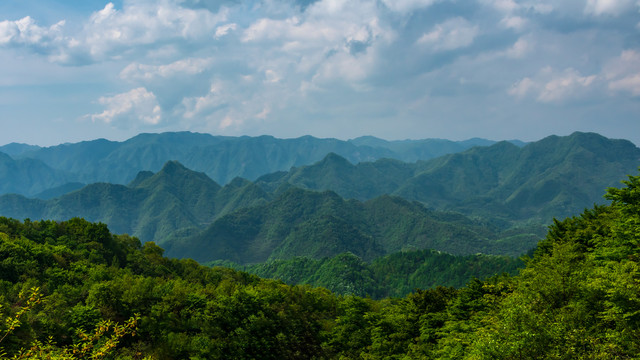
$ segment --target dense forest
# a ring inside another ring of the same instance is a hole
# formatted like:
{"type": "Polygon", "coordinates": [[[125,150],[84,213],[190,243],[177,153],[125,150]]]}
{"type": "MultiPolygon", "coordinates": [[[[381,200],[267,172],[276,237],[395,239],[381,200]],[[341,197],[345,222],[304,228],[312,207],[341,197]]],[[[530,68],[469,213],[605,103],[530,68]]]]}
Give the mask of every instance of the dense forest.
{"type": "Polygon", "coordinates": [[[150,241],[142,245],[135,237],[111,234],[105,225],[76,218],[68,221],[19,221],[0,217],[0,310],[4,321],[0,325],[0,344],[3,356],[23,358],[97,358],[139,359],[147,356],[156,359],[297,359],[352,359],[592,359],[635,358],[640,351],[640,269],[638,247],[640,240],[640,176],[630,176],[622,188],[610,188],[606,196],[612,204],[593,207],[578,216],[555,222],[520,274],[470,280],[463,288],[441,287],[418,290],[404,297],[379,300],[335,293],[306,285],[291,286],[227,268],[202,266],[191,260],[163,258],[163,250],[150,241]]]}
{"type": "Polygon", "coordinates": [[[471,278],[486,278],[503,273],[514,275],[525,265],[522,259],[508,256],[499,256],[479,254],[458,256],[434,250],[401,251],[380,257],[368,262],[350,252],[320,259],[315,259],[308,257],[296,257],[285,260],[278,260],[242,266],[228,261],[214,261],[209,264],[229,267],[248,272],[264,278],[279,279],[290,285],[305,284],[324,287],[339,295],[355,295],[377,299],[392,297],[403,297],[416,290],[438,286],[463,287],[471,278]]]}

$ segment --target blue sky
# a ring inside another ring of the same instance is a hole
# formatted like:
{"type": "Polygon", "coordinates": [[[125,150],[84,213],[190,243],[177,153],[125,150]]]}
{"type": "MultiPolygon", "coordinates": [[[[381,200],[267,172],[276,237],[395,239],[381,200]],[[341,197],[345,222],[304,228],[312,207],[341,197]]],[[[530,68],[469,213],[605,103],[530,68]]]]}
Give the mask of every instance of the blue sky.
{"type": "Polygon", "coordinates": [[[445,138],[455,140],[472,138],[536,140],[551,134],[566,135],[574,131],[594,131],[613,138],[626,138],[640,145],[640,0],[456,0],[260,0],[126,0],[110,2],[91,0],[2,0],[0,10],[0,144],[15,142],[46,145],[100,138],[123,140],[141,132],[192,131],[228,135],[272,135],[285,138],[306,135],[346,139],[368,134],[388,139],[445,138]]]}

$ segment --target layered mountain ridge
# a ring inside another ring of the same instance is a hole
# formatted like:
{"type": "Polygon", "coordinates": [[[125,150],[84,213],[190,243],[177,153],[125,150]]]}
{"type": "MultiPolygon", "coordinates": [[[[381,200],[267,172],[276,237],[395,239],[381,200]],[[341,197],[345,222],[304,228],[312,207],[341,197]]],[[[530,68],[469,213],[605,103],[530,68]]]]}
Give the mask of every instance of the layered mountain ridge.
{"type": "MultiPolygon", "coordinates": [[[[590,204],[603,202],[601,189],[615,185],[625,174],[635,172],[640,162],[640,150],[627,141],[607,139],[597,134],[577,133],[566,137],[551,137],[520,147],[507,141],[411,164],[388,158],[355,164],[336,153],[330,153],[316,163],[264,175],[254,182],[237,177],[222,186],[202,172],[190,170],[177,161],[169,161],[157,172],[142,170],[127,184],[93,183],[75,191],[48,200],[27,198],[19,195],[0,195],[0,215],[20,218],[65,220],[75,216],[106,223],[114,232],[131,234],[145,241],[154,241],[166,248],[169,256],[191,257],[199,261],[228,260],[243,264],[305,256],[321,259],[349,251],[366,261],[399,251],[433,249],[459,255],[480,253],[518,255],[535,246],[553,216],[575,215],[590,204]]],[[[155,136],[142,137],[153,143],[155,136]]]]}
{"type": "Polygon", "coordinates": [[[54,188],[58,188],[68,183],[83,183],[106,182],[124,185],[131,181],[141,170],[158,172],[167,161],[176,160],[193,170],[203,172],[219,184],[226,184],[236,177],[254,180],[260,176],[277,171],[287,171],[293,166],[300,166],[317,162],[332,151],[354,163],[392,157],[404,161],[412,161],[428,159],[449,153],[462,151],[473,146],[490,144],[490,140],[474,139],[458,142],[438,139],[390,141],[369,137],[345,141],[334,139],[323,139],[307,136],[291,139],[280,139],[270,136],[248,137],[229,137],[187,132],[174,133],[142,134],[122,142],[110,141],[103,139],[45,147],[40,147],[13,143],[0,147],[0,151],[9,155],[7,159],[0,158],[0,176],[4,181],[0,193],[15,193],[27,196],[35,196],[54,188]],[[11,159],[15,162],[9,169],[1,166],[11,159]],[[21,173],[29,173],[31,176],[17,176],[21,173]]]}

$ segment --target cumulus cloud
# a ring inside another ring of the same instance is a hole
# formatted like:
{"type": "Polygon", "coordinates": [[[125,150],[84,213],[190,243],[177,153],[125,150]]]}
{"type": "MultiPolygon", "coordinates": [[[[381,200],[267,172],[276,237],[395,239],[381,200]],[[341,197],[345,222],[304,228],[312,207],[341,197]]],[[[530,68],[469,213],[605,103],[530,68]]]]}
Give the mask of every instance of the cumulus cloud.
{"type": "MultiPolygon", "coordinates": [[[[83,71],[79,84],[90,76],[109,83],[99,88],[121,88],[124,82],[132,91],[102,97],[94,92],[87,102],[96,101],[105,108],[88,118],[117,126],[183,126],[195,131],[245,131],[264,124],[287,120],[305,130],[305,121],[356,118],[392,117],[418,99],[430,113],[435,102],[463,97],[470,108],[485,108],[490,96],[500,97],[495,112],[509,113],[504,98],[532,99],[527,106],[553,102],[555,109],[573,100],[607,95],[626,99],[640,94],[639,51],[621,48],[634,44],[633,34],[637,34],[637,0],[484,0],[460,1],[438,0],[271,0],[254,2],[186,0],[130,0],[105,4],[104,8],[56,23],[42,23],[30,17],[0,21],[0,47],[9,48],[0,57],[31,56],[31,63],[47,61],[65,65],[65,71],[83,71]]],[[[444,118],[459,111],[458,106],[442,105],[442,114],[428,116],[444,118]]],[[[402,113],[423,119],[419,111],[402,113]]]]}
{"type": "Polygon", "coordinates": [[[236,30],[237,26],[238,25],[234,23],[231,23],[216,27],[215,34],[214,33],[215,38],[219,38],[223,37],[229,33],[231,31],[236,30]]]}
{"type": "Polygon", "coordinates": [[[164,65],[150,65],[135,63],[136,62],[130,64],[121,71],[120,78],[131,81],[134,80],[150,80],[158,78],[169,78],[181,75],[195,75],[203,72],[210,68],[213,63],[213,58],[187,58],[164,65]]]}
{"type": "Polygon", "coordinates": [[[28,16],[16,21],[0,21],[0,45],[26,46],[37,49],[41,53],[48,55],[51,60],[62,64],[79,65],[109,59],[119,59],[127,54],[132,57],[148,50],[147,46],[154,48],[157,43],[181,42],[186,40],[191,42],[204,41],[214,37],[215,32],[221,37],[233,28],[233,24],[216,28],[221,22],[225,21],[227,14],[225,8],[214,14],[205,9],[183,8],[178,0],[163,0],[156,2],[125,2],[124,9],[117,9],[113,3],[109,3],[101,10],[94,12],[88,19],[80,32],[74,35],[64,35],[62,30],[65,24],[63,20],[47,28],[38,26],[32,18],[28,16]]]}
{"type": "MultiPolygon", "coordinates": [[[[545,14],[549,13],[555,9],[554,4],[558,5],[559,2],[552,0],[526,0],[522,1],[506,0],[480,0],[479,2],[487,6],[491,7],[504,14],[510,15],[518,12],[525,13],[533,12],[534,13],[545,14]]],[[[565,0],[564,2],[570,2],[569,0],[565,0]]]]}
{"type": "Polygon", "coordinates": [[[524,29],[527,25],[529,21],[527,19],[520,16],[507,16],[502,19],[500,23],[503,26],[507,28],[517,30],[515,31],[520,31],[524,29]]]}
{"type": "Polygon", "coordinates": [[[597,77],[596,75],[583,76],[576,70],[572,68],[568,68],[561,72],[556,71],[550,67],[546,67],[539,72],[535,78],[526,77],[513,84],[509,90],[509,94],[521,98],[528,96],[533,96],[538,101],[544,103],[556,103],[581,97],[594,83],[597,77]]]}
{"type": "Polygon", "coordinates": [[[506,55],[511,58],[522,58],[526,56],[531,51],[533,47],[532,43],[528,40],[524,38],[519,38],[514,44],[511,48],[506,51],[506,55]]]}
{"type": "Polygon", "coordinates": [[[111,97],[101,97],[97,102],[106,107],[102,113],[97,114],[93,114],[89,116],[93,121],[100,121],[120,127],[128,128],[134,125],[158,125],[162,118],[162,111],[153,93],[144,88],[140,87],[125,93],[118,94],[111,97]]]}
{"type": "MultiPolygon", "coordinates": [[[[359,83],[367,78],[375,67],[382,48],[391,42],[395,35],[386,24],[380,23],[379,10],[373,1],[333,1],[325,0],[316,2],[309,6],[303,14],[299,14],[283,19],[261,18],[254,22],[243,32],[242,41],[251,45],[263,47],[269,43],[270,61],[255,66],[259,72],[274,71],[279,79],[288,74],[288,80],[298,79],[293,86],[297,88],[306,82],[312,82],[317,85],[336,82],[345,82],[352,87],[360,87],[359,83]]],[[[265,73],[271,78],[270,72],[265,73]]]]}
{"type": "Polygon", "coordinates": [[[437,2],[437,0],[381,0],[385,5],[394,12],[405,13],[416,10],[417,9],[424,8],[428,7],[437,2]]]}
{"type": "Polygon", "coordinates": [[[64,20],[57,23],[48,28],[39,26],[36,23],[29,15],[19,20],[13,21],[7,20],[0,22],[0,45],[33,45],[45,47],[61,40],[62,36],[62,28],[65,24],[64,20]]]}
{"type": "Polygon", "coordinates": [[[137,49],[141,46],[153,44],[159,41],[196,41],[210,38],[218,24],[226,20],[226,13],[222,9],[220,13],[214,14],[204,9],[192,9],[180,7],[178,2],[169,0],[154,2],[135,2],[127,3],[123,9],[117,10],[113,3],[108,3],[105,8],[93,14],[86,25],[83,33],[84,37],[83,42],[93,59],[120,55],[124,51],[137,49]]]}
{"type": "Polygon", "coordinates": [[[640,96],[640,51],[630,50],[626,50],[621,53],[621,55],[609,61],[604,70],[604,75],[608,82],[609,89],[618,92],[627,92],[635,96],[640,96]]]}
{"type": "Polygon", "coordinates": [[[33,18],[27,16],[23,18],[15,21],[4,20],[0,22],[0,46],[15,47],[26,47],[38,53],[44,54],[48,56],[50,60],[55,61],[64,57],[64,48],[72,48],[78,44],[75,40],[66,38],[63,33],[63,29],[66,22],[62,20],[49,27],[45,27],[39,26],[33,18]]]}
{"type": "Polygon", "coordinates": [[[206,116],[228,105],[228,99],[225,98],[223,91],[224,85],[218,82],[212,84],[208,93],[202,96],[192,97],[183,99],[182,103],[185,109],[184,114],[184,118],[192,118],[196,116],[206,116]]]}
{"type": "Polygon", "coordinates": [[[622,14],[628,11],[634,10],[635,4],[634,5],[635,0],[587,0],[585,8],[585,13],[597,16],[606,15],[617,16],[622,14]]]}
{"type": "Polygon", "coordinates": [[[478,26],[473,24],[461,17],[455,17],[435,26],[432,30],[422,35],[417,41],[418,44],[428,47],[435,51],[446,51],[466,47],[472,44],[479,31],[478,26]]]}

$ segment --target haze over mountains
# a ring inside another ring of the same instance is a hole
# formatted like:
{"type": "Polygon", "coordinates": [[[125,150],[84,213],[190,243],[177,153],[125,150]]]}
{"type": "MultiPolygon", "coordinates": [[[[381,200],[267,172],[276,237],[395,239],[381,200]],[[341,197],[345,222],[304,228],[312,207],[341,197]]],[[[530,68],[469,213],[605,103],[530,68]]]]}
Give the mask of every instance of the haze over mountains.
{"type": "Polygon", "coordinates": [[[258,178],[257,183],[269,189],[276,189],[287,184],[314,190],[331,190],[346,198],[366,200],[385,194],[391,194],[423,203],[434,208],[458,211],[470,215],[495,216],[518,220],[535,218],[542,221],[574,215],[580,210],[602,202],[602,187],[616,186],[622,175],[635,172],[640,164],[640,149],[628,141],[608,139],[597,134],[578,132],[566,137],[553,136],[519,147],[509,142],[501,142],[411,164],[395,160],[385,159],[353,165],[342,157],[332,154],[317,163],[258,178]]]}
{"type": "MultiPolygon", "coordinates": [[[[562,217],[580,213],[584,208],[602,202],[602,189],[616,184],[627,174],[635,172],[640,164],[640,150],[628,141],[608,139],[596,134],[576,133],[566,137],[553,136],[519,147],[509,142],[501,142],[414,163],[391,159],[354,163],[354,158],[368,159],[390,152],[426,155],[423,145],[431,142],[388,142],[372,138],[362,138],[347,142],[307,137],[293,140],[280,140],[268,137],[228,139],[190,133],[146,134],[123,143],[115,143],[102,140],[42,149],[12,147],[15,159],[5,156],[6,164],[44,164],[36,169],[71,173],[86,169],[85,178],[107,175],[123,179],[134,163],[141,168],[128,184],[94,183],[51,199],[30,199],[21,195],[7,194],[0,197],[0,215],[19,218],[64,220],[75,216],[106,223],[115,233],[129,233],[145,241],[154,241],[166,248],[169,256],[190,257],[199,261],[228,260],[240,263],[252,263],[303,256],[322,258],[350,252],[366,260],[403,250],[434,249],[460,255],[480,253],[518,255],[535,246],[553,216],[562,217]],[[195,161],[191,155],[199,151],[213,156],[207,160],[200,158],[199,163],[212,169],[232,168],[256,175],[269,168],[302,161],[327,152],[320,161],[261,176],[255,181],[236,178],[222,186],[204,173],[195,171],[176,161],[165,162],[157,173],[145,170],[176,154],[195,161]],[[212,141],[234,149],[215,153],[212,141]],[[350,154],[350,160],[332,151],[337,147],[350,154]],[[280,153],[280,160],[265,165],[260,158],[277,159],[280,153]],[[66,170],[54,170],[45,163],[62,165],[66,170]],[[240,154],[230,165],[230,154],[240,154]],[[388,148],[371,146],[384,143],[388,148]]],[[[451,146],[470,145],[444,141],[451,146]]],[[[33,175],[22,172],[24,180],[33,175]]]]}
{"type": "Polygon", "coordinates": [[[493,144],[490,140],[474,139],[458,142],[439,139],[388,141],[371,137],[364,137],[346,141],[334,139],[320,139],[309,136],[292,139],[278,139],[270,136],[250,137],[228,137],[186,132],[178,133],[142,134],[123,142],[115,142],[102,139],[42,148],[35,146],[11,143],[0,147],[0,151],[10,156],[0,155],[0,177],[3,181],[0,193],[15,193],[28,196],[43,197],[52,197],[63,194],[65,190],[74,188],[67,183],[75,183],[76,190],[80,183],[108,182],[118,184],[127,184],[142,170],[158,172],[167,161],[176,160],[192,170],[203,172],[219,184],[226,184],[236,177],[254,180],[262,175],[282,170],[288,170],[293,166],[307,165],[320,160],[332,151],[354,163],[385,158],[391,158],[410,162],[429,159],[446,154],[462,151],[474,146],[493,144]]]}

